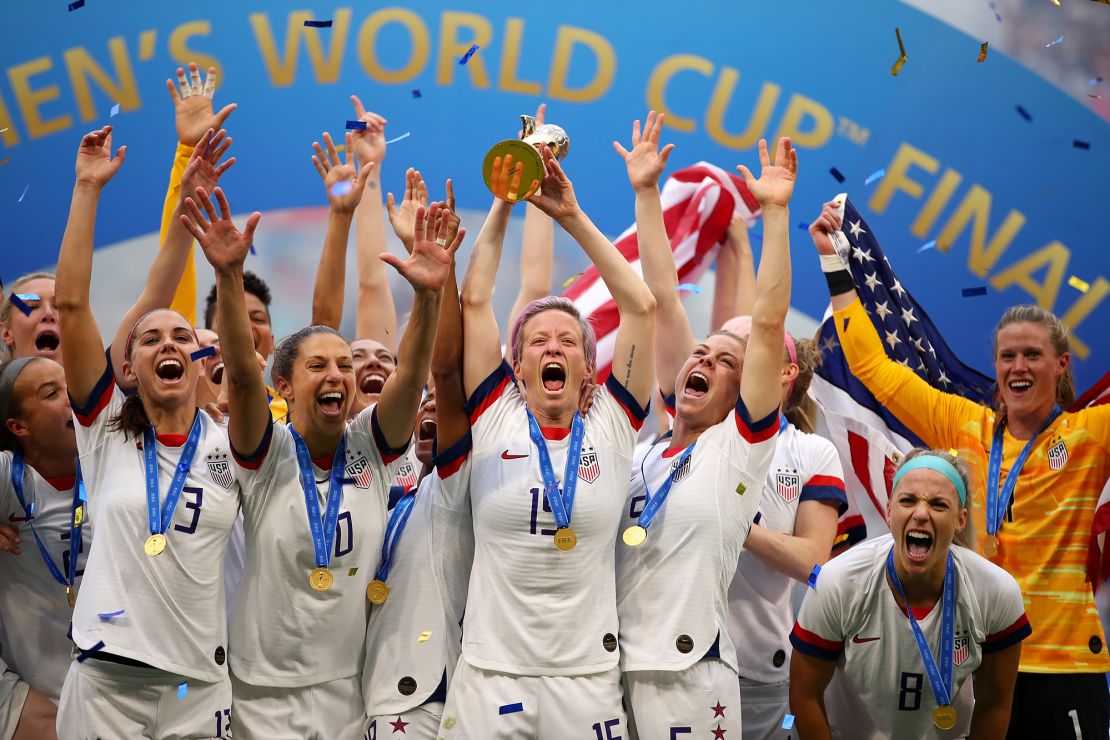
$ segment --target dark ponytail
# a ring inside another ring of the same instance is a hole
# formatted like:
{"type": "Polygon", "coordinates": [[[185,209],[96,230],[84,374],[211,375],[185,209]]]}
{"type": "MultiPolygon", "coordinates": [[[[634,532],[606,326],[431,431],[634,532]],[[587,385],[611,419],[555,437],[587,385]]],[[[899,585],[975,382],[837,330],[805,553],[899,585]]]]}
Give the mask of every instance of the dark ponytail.
{"type": "Polygon", "coordinates": [[[142,437],[144,430],[150,426],[149,418],[140,397],[136,394],[126,397],[118,414],[109,421],[107,429],[113,432],[123,432],[126,439],[132,437],[138,439],[142,437]]]}

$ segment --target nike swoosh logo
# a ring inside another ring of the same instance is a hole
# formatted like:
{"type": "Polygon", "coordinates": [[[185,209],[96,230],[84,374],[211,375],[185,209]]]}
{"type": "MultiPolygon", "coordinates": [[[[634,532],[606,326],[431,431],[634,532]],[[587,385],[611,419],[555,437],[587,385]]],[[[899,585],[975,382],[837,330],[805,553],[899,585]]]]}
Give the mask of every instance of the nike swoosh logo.
{"type": "Polygon", "coordinates": [[[18,517],[11,513],[8,518],[10,523],[18,523],[27,521],[29,517],[23,516],[25,517],[18,517]]]}
{"type": "Polygon", "coordinates": [[[510,454],[507,449],[502,453],[501,458],[505,460],[511,460],[524,458],[528,457],[528,454],[510,454]]]}
{"type": "Polygon", "coordinates": [[[852,642],[857,644],[861,644],[882,639],[879,637],[873,637],[861,638],[858,634],[852,638],[852,642]]]}

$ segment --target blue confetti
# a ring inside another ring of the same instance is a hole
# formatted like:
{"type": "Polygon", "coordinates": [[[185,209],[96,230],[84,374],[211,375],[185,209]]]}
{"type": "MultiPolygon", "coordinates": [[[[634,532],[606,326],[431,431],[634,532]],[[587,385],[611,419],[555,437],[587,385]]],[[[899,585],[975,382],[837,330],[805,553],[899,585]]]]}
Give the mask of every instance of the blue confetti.
{"type": "Polygon", "coordinates": [[[1089,86],[1091,87],[1095,86],[1103,81],[1103,77],[1093,77],[1089,82],[1089,86]]]}
{"type": "Polygon", "coordinates": [[[367,123],[364,121],[348,120],[346,123],[346,130],[365,130],[367,127],[367,123]]]}
{"type": "Polygon", "coordinates": [[[930,249],[935,248],[936,240],[931,240],[918,249],[917,252],[919,254],[930,249]]]}
{"type": "Polygon", "coordinates": [[[353,188],[353,184],[347,180],[346,180],[335,183],[329,190],[330,194],[335,197],[341,197],[349,193],[353,188]]]}
{"type": "Polygon", "coordinates": [[[870,185],[875,181],[884,177],[886,173],[884,169],[880,169],[869,176],[865,181],[865,185],[870,185]]]}
{"type": "Polygon", "coordinates": [[[412,92],[412,97],[415,98],[421,98],[422,94],[420,90],[418,89],[413,89],[412,92]]]}
{"type": "Polygon", "coordinates": [[[119,610],[119,611],[104,613],[99,613],[98,617],[102,620],[108,621],[125,613],[125,610],[119,610]]]}
{"type": "Polygon", "coordinates": [[[183,682],[178,685],[178,689],[177,694],[179,700],[187,697],[188,682],[183,682]]]}
{"type": "Polygon", "coordinates": [[[411,132],[407,132],[397,137],[383,142],[387,145],[407,138],[411,135],[411,132]]]}
{"type": "Polygon", "coordinates": [[[331,20],[307,20],[303,22],[305,27],[320,28],[328,28],[332,27],[333,21],[331,20]]]}
{"type": "Polygon", "coordinates": [[[987,295],[987,288],[984,286],[979,286],[977,287],[966,288],[962,289],[962,294],[964,298],[987,295]]]}
{"type": "Polygon", "coordinates": [[[1002,17],[997,13],[995,13],[995,17],[997,21],[1001,23],[1002,21],[1002,17]]]}
{"type": "Polygon", "coordinates": [[[215,345],[203,348],[191,353],[190,358],[194,362],[207,357],[213,356],[217,353],[215,345]]]}
{"type": "Polygon", "coordinates": [[[794,715],[790,714],[786,714],[783,721],[781,728],[785,730],[789,730],[793,729],[795,719],[794,715]]]}
{"type": "Polygon", "coordinates": [[[83,480],[79,479],[78,482],[78,492],[80,501],[87,502],[87,494],[85,486],[83,480]]]}
{"type": "Polygon", "coordinates": [[[68,5],[68,11],[71,12],[85,6],[85,0],[76,0],[68,5]]]}
{"type": "Polygon", "coordinates": [[[815,564],[814,568],[809,575],[807,581],[809,587],[815,590],[821,569],[820,565],[815,564]]]}
{"type": "Polygon", "coordinates": [[[253,244],[252,244],[249,250],[249,254],[252,255],[257,255],[257,252],[253,244]]]}
{"type": "Polygon", "coordinates": [[[1030,113],[1020,105],[1017,105],[1015,108],[1017,112],[1021,117],[1027,121],[1032,121],[1032,117],[1030,113]]]}
{"type": "Polygon", "coordinates": [[[9,299],[14,307],[26,316],[30,315],[33,309],[17,294],[12,294],[9,299]]]}
{"type": "Polygon", "coordinates": [[[523,711],[523,704],[519,702],[518,703],[502,705],[499,709],[499,715],[505,715],[523,711]]]}
{"type": "Polygon", "coordinates": [[[90,657],[94,653],[102,649],[106,644],[102,641],[98,641],[93,647],[86,651],[81,651],[76,657],[77,662],[83,662],[90,657]]]}
{"type": "Polygon", "coordinates": [[[478,51],[479,47],[477,44],[473,44],[467,51],[464,55],[459,61],[459,65],[465,65],[476,52],[478,51]]]}
{"type": "Polygon", "coordinates": [[[842,173],[836,168],[832,167],[829,171],[832,176],[836,179],[838,183],[843,183],[846,179],[842,173]]]}
{"type": "Polygon", "coordinates": [[[694,293],[700,293],[701,289],[699,285],[690,283],[678,284],[677,289],[680,291],[686,291],[694,293]]]}
{"type": "Polygon", "coordinates": [[[110,113],[110,117],[114,117],[118,115],[120,111],[120,104],[116,103],[112,108],[110,113]]]}
{"type": "Polygon", "coordinates": [[[1073,147],[1078,149],[1089,150],[1091,146],[1089,142],[1084,141],[1080,140],[1073,140],[1073,147]]]}
{"type": "Polygon", "coordinates": [[[758,525],[760,522],[762,518],[762,512],[758,510],[753,520],[753,525],[758,525]]]}
{"type": "Polygon", "coordinates": [[[799,229],[808,231],[810,225],[803,221],[798,223],[798,227],[799,229]]]}
{"type": "Polygon", "coordinates": [[[29,190],[29,185],[27,185],[21,195],[17,201],[17,203],[21,203],[29,190]]]}
{"type": "Polygon", "coordinates": [[[1064,40],[1066,36],[1062,35],[1050,43],[1045,45],[1045,48],[1061,44],[1064,40]]]}

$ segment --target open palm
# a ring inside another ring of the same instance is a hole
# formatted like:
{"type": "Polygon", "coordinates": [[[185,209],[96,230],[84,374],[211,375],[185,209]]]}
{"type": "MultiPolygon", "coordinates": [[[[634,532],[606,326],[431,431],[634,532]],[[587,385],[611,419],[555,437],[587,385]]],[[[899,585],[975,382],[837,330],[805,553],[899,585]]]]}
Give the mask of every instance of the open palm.
{"type": "Polygon", "coordinates": [[[223,192],[219,187],[213,191],[220,208],[218,217],[211,198],[203,188],[195,190],[195,197],[186,198],[185,205],[189,215],[181,214],[182,222],[199,243],[208,261],[217,272],[238,268],[244,263],[251,247],[255,230],[261,218],[260,212],[254,212],[248,218],[243,231],[238,231],[231,218],[231,209],[223,192]]]}
{"type": "Polygon", "coordinates": [[[787,206],[792,196],[798,168],[797,153],[788,137],[784,137],[779,140],[774,164],[770,162],[766,140],[761,139],[759,143],[759,153],[761,165],[761,175],[757,180],[745,165],[738,165],[737,169],[743,176],[749,192],[757,199],[762,206],[787,206]]]}
{"type": "Polygon", "coordinates": [[[181,193],[183,198],[200,187],[208,192],[213,191],[223,173],[227,171],[236,161],[235,157],[231,157],[221,164],[220,160],[232,143],[231,137],[226,135],[226,130],[222,129],[218,132],[208,129],[191,156],[181,179],[181,193]]]}
{"type": "Polygon", "coordinates": [[[233,103],[226,106],[218,112],[214,112],[213,101],[216,88],[216,71],[214,67],[209,67],[206,79],[202,82],[199,70],[195,63],[189,63],[189,78],[181,67],[177,69],[178,87],[172,80],[166,79],[166,86],[174,104],[175,114],[175,123],[179,142],[188,146],[195,146],[209,129],[219,130],[237,105],[233,103]]]}
{"type": "Polygon", "coordinates": [[[126,154],[126,146],[121,147],[113,158],[112,153],[112,127],[109,125],[85,135],[80,142],[75,168],[77,181],[102,187],[114,176],[124,161],[126,154]]]}
{"type": "Polygon", "coordinates": [[[353,151],[353,137],[351,131],[346,134],[346,161],[340,156],[329,134],[325,132],[323,136],[326,147],[326,153],[317,141],[312,143],[316,153],[312,158],[313,163],[324,182],[329,202],[334,212],[352,214],[364,195],[367,176],[375,164],[367,162],[360,170],[356,170],[356,160],[353,151]]]}
{"type": "Polygon", "coordinates": [[[656,115],[655,111],[650,111],[641,136],[639,119],[633,122],[632,151],[626,150],[619,142],[613,141],[613,147],[625,161],[629,179],[634,190],[656,187],[667,162],[670,153],[675,147],[671,143],[659,149],[659,137],[665,118],[665,114],[656,115]]]}
{"type": "Polygon", "coordinates": [[[422,207],[418,208],[415,220],[415,236],[412,252],[404,262],[389,252],[381,254],[380,258],[395,268],[410,284],[417,291],[436,291],[441,290],[449,275],[453,258],[465,235],[465,229],[459,229],[453,241],[447,242],[448,231],[452,228],[449,211],[435,202],[427,211],[422,207]]]}

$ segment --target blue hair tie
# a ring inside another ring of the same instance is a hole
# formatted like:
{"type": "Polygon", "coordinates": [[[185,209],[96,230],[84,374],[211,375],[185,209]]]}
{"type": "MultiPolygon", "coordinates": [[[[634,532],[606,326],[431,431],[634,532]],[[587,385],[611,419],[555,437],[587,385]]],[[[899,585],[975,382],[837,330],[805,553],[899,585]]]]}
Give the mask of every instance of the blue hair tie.
{"type": "Polygon", "coordinates": [[[942,474],[952,483],[956,490],[962,505],[966,505],[966,488],[962,478],[957,469],[951,462],[935,455],[921,455],[911,459],[900,467],[893,478],[893,486],[897,487],[899,481],[908,472],[918,469],[928,469],[942,474]]]}

